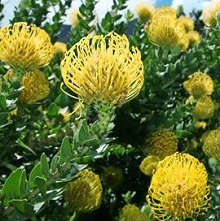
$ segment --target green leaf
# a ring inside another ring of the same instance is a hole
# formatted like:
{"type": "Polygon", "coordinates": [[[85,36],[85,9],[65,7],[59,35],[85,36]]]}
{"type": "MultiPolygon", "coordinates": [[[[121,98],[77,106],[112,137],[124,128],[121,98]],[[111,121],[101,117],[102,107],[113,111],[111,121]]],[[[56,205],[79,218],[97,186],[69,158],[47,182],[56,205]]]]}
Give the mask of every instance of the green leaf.
{"type": "Polygon", "coordinates": [[[1,125],[5,124],[8,120],[8,118],[9,114],[7,112],[3,112],[1,113],[0,114],[0,125],[1,125]]]}
{"type": "Polygon", "coordinates": [[[23,170],[21,176],[20,183],[19,188],[20,186],[20,197],[23,198],[27,195],[27,189],[28,191],[27,185],[27,181],[26,172],[27,171],[23,170]]]}
{"type": "Polygon", "coordinates": [[[6,109],[7,105],[7,103],[5,97],[2,95],[0,95],[0,107],[3,107],[1,108],[6,109]]]}
{"type": "Polygon", "coordinates": [[[58,114],[58,110],[59,110],[56,103],[51,103],[48,109],[48,115],[51,116],[56,116],[58,114]]]}
{"type": "Polygon", "coordinates": [[[22,213],[27,217],[33,217],[35,215],[34,206],[32,204],[28,203],[26,199],[14,199],[10,201],[10,205],[14,206],[18,211],[22,213]]]}
{"type": "Polygon", "coordinates": [[[40,163],[41,161],[41,169],[43,174],[47,177],[49,177],[50,172],[49,171],[49,166],[47,158],[45,153],[44,152],[41,156],[40,163]]]}
{"type": "Polygon", "coordinates": [[[29,183],[31,187],[34,187],[35,186],[34,182],[35,178],[39,176],[40,177],[42,177],[43,173],[42,172],[41,163],[39,162],[31,171],[29,177],[29,183]]]}
{"type": "Polygon", "coordinates": [[[81,126],[80,124],[79,127],[78,131],[76,131],[75,140],[77,143],[78,144],[80,145],[84,143],[85,141],[90,139],[90,135],[88,127],[87,122],[88,121],[84,120],[81,122],[81,126]]]}
{"type": "Polygon", "coordinates": [[[91,138],[93,139],[86,140],[84,143],[84,145],[88,146],[97,147],[98,147],[100,143],[99,139],[95,138],[91,138]]]}
{"type": "Polygon", "coordinates": [[[46,195],[47,189],[47,182],[45,178],[41,177],[36,177],[34,181],[35,184],[39,189],[43,197],[47,196],[46,195]]]}
{"type": "Polygon", "coordinates": [[[58,152],[52,159],[51,163],[50,167],[51,165],[51,169],[53,173],[57,171],[58,170],[58,166],[60,163],[60,152],[58,152]]]}
{"type": "Polygon", "coordinates": [[[18,198],[18,199],[26,195],[26,173],[24,169],[18,168],[10,174],[5,183],[2,189],[3,202],[6,207],[8,205],[10,200],[13,199],[18,198]]]}
{"type": "Polygon", "coordinates": [[[24,143],[23,143],[19,138],[16,142],[23,148],[28,151],[35,155],[37,154],[34,152],[34,150],[31,150],[33,149],[24,143]]]}
{"type": "Polygon", "coordinates": [[[64,137],[62,142],[60,152],[60,156],[62,161],[66,161],[66,159],[71,157],[72,153],[72,149],[69,139],[69,137],[64,137]]]}

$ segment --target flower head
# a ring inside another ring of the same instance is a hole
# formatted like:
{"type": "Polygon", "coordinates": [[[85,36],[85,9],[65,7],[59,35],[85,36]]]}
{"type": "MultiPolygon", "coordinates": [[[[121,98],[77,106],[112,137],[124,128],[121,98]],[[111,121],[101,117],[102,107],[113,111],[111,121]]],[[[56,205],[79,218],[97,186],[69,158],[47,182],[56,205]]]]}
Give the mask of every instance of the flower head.
{"type": "Polygon", "coordinates": [[[180,47],[182,47],[183,43],[183,39],[185,43],[185,40],[186,32],[183,24],[177,20],[176,15],[176,11],[170,7],[160,7],[153,13],[152,18],[149,24],[146,25],[146,30],[149,40],[153,43],[159,46],[167,48],[180,47]]]}
{"type": "Polygon", "coordinates": [[[67,50],[67,46],[66,43],[57,41],[57,42],[54,43],[54,52],[52,53],[57,54],[58,54],[62,56],[62,58],[67,50]]]}
{"type": "Polygon", "coordinates": [[[204,152],[208,157],[212,157],[220,161],[220,130],[218,129],[214,130],[212,130],[208,132],[205,136],[205,140],[203,136],[204,141],[203,146],[202,148],[204,152]]]}
{"type": "Polygon", "coordinates": [[[152,175],[158,164],[160,160],[160,158],[158,156],[150,155],[144,158],[139,166],[140,169],[145,175],[152,176],[152,175]]]}
{"type": "Polygon", "coordinates": [[[176,136],[173,132],[168,129],[160,129],[150,134],[146,140],[146,151],[148,155],[153,155],[159,157],[159,159],[163,159],[163,158],[176,152],[178,147],[178,140],[176,136]]]}
{"type": "Polygon", "coordinates": [[[211,95],[214,89],[214,84],[212,78],[208,75],[204,73],[200,72],[196,72],[191,75],[190,75],[188,80],[186,80],[183,84],[183,86],[187,92],[195,98],[197,98],[208,95],[211,95]]]}
{"type": "Polygon", "coordinates": [[[158,8],[154,11],[153,16],[153,18],[151,19],[162,17],[169,17],[173,19],[176,19],[177,17],[177,12],[174,8],[167,6],[162,6],[158,8]]]}
{"type": "Polygon", "coordinates": [[[139,16],[139,18],[146,21],[150,20],[155,9],[153,5],[149,4],[145,4],[141,2],[137,4],[135,8],[138,16],[139,16]]]}
{"type": "Polygon", "coordinates": [[[181,25],[182,23],[184,27],[186,32],[192,31],[194,28],[194,22],[192,18],[190,17],[182,16],[178,18],[177,21],[181,23],[181,25]]]}
{"type": "Polygon", "coordinates": [[[216,17],[218,12],[220,12],[220,1],[218,0],[214,0],[212,1],[206,6],[202,12],[202,19],[205,25],[210,26],[216,26],[217,24],[217,17],[216,17]]]}
{"type": "Polygon", "coordinates": [[[64,82],[73,92],[77,94],[79,98],[86,103],[95,103],[100,102],[119,106],[129,101],[138,95],[143,84],[144,79],[143,64],[141,60],[141,55],[139,50],[133,47],[131,52],[129,48],[129,41],[125,35],[112,34],[112,33],[105,36],[101,35],[89,35],[83,38],[77,43],[66,53],[64,58],[61,63],[61,71],[64,82]]]}
{"type": "Polygon", "coordinates": [[[189,31],[187,34],[187,36],[189,40],[189,44],[192,45],[197,45],[201,42],[201,38],[200,34],[196,31],[189,31]]]}
{"type": "Polygon", "coordinates": [[[154,216],[158,220],[182,220],[196,216],[202,214],[204,210],[209,207],[209,195],[210,189],[207,185],[208,176],[205,167],[198,159],[188,154],[176,153],[172,155],[165,158],[164,160],[160,161],[156,169],[156,172],[153,174],[147,197],[146,198],[149,205],[154,216]]]}
{"type": "Polygon", "coordinates": [[[75,211],[82,212],[90,212],[99,208],[101,203],[102,193],[102,188],[101,181],[98,175],[93,172],[88,170],[87,168],[76,174],[76,179],[69,183],[66,187],[65,194],[65,198],[66,200],[75,211]]]}
{"type": "Polygon", "coordinates": [[[23,75],[22,78],[22,83],[23,89],[19,98],[19,101],[23,103],[30,104],[32,104],[47,97],[49,95],[50,91],[49,83],[45,77],[45,76],[40,70],[36,69],[37,70],[30,71],[23,75]]]}
{"type": "Polygon", "coordinates": [[[50,61],[53,55],[53,45],[51,44],[49,35],[42,29],[33,25],[28,25],[24,22],[20,22],[12,24],[0,28],[0,59],[7,64],[12,68],[26,70],[26,71],[31,70],[47,65],[50,61]]]}
{"type": "Polygon", "coordinates": [[[137,206],[130,204],[128,204],[124,206],[121,210],[119,215],[119,219],[117,220],[122,221],[146,221],[150,220],[148,216],[145,213],[141,212],[141,211],[137,206]]]}
{"type": "Polygon", "coordinates": [[[193,117],[200,120],[207,119],[211,118],[213,116],[215,109],[215,105],[212,100],[210,96],[203,96],[198,99],[194,108],[192,112],[193,117]]]}

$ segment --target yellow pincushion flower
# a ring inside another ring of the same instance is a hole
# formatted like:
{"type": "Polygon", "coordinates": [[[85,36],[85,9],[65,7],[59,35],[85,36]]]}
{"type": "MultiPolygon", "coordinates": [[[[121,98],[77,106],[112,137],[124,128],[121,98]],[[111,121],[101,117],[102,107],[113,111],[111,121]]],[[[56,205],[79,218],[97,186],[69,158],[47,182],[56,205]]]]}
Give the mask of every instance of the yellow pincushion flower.
{"type": "Polygon", "coordinates": [[[165,17],[169,17],[173,19],[176,19],[177,17],[177,13],[175,9],[171,7],[167,6],[163,6],[159,7],[154,11],[152,19],[154,18],[165,17]]]}
{"type": "Polygon", "coordinates": [[[51,43],[49,35],[42,29],[33,25],[28,25],[24,22],[20,22],[12,24],[0,28],[0,59],[7,64],[12,68],[26,70],[26,71],[35,69],[43,66],[48,65],[53,55],[53,46],[51,43]]]}
{"type": "Polygon", "coordinates": [[[150,176],[152,175],[158,164],[160,160],[160,158],[158,156],[150,155],[144,158],[139,166],[140,169],[145,175],[150,176]]]}
{"type": "Polygon", "coordinates": [[[156,16],[154,13],[150,22],[146,27],[146,31],[149,39],[152,43],[162,47],[169,48],[177,47],[181,47],[182,43],[182,40],[185,38],[186,34],[184,26],[179,22],[177,20],[174,16],[168,14],[166,17],[166,12],[165,14],[160,16],[156,16]]]}
{"type": "Polygon", "coordinates": [[[62,58],[67,50],[67,46],[66,43],[57,41],[57,42],[54,43],[54,52],[52,53],[57,54],[58,54],[62,56],[62,58]]]}
{"type": "Polygon", "coordinates": [[[120,106],[129,101],[138,95],[143,84],[144,78],[143,64],[141,60],[141,56],[140,51],[136,48],[132,47],[131,52],[129,48],[129,41],[125,35],[121,36],[115,33],[111,33],[105,36],[101,35],[89,35],[83,38],[77,43],[66,53],[64,58],[61,62],[61,71],[64,83],[75,93],[78,95],[79,99],[88,104],[100,102],[120,106]]]}
{"type": "Polygon", "coordinates": [[[202,19],[205,25],[210,26],[216,26],[217,24],[217,20],[216,16],[219,11],[220,13],[220,1],[218,0],[214,0],[212,1],[203,9],[202,14],[202,19]]]}
{"type": "Polygon", "coordinates": [[[24,87],[21,92],[19,99],[20,102],[28,104],[32,104],[47,97],[49,95],[50,91],[49,83],[45,77],[45,76],[40,70],[36,69],[37,70],[30,71],[23,75],[22,78],[22,86],[24,87]]]}
{"type": "Polygon", "coordinates": [[[178,18],[177,21],[181,23],[184,27],[186,32],[193,31],[194,27],[194,22],[192,18],[190,17],[182,16],[178,18]]]}
{"type": "Polygon", "coordinates": [[[213,115],[215,110],[215,106],[210,96],[203,96],[198,99],[194,108],[192,112],[193,117],[200,120],[207,119],[211,118],[213,115]]]}
{"type": "Polygon", "coordinates": [[[187,34],[187,36],[189,40],[189,44],[192,45],[197,45],[201,42],[201,38],[200,34],[196,31],[189,31],[187,34]]]}
{"type": "Polygon", "coordinates": [[[205,140],[203,136],[204,143],[202,148],[204,152],[208,157],[212,157],[220,161],[220,130],[218,129],[214,130],[212,130],[208,132],[205,136],[205,140]]]}
{"type": "Polygon", "coordinates": [[[188,154],[176,153],[172,155],[167,157],[163,160],[159,162],[155,172],[152,177],[151,183],[146,198],[149,205],[154,216],[158,220],[183,220],[197,216],[203,214],[204,210],[209,207],[209,195],[210,189],[207,184],[208,178],[207,172],[205,167],[198,159],[188,154]]]}
{"type": "Polygon", "coordinates": [[[71,182],[66,186],[65,195],[64,195],[66,200],[72,208],[74,211],[86,213],[86,212],[90,212],[99,208],[101,204],[102,194],[102,188],[101,181],[98,175],[93,172],[88,170],[87,168],[76,174],[76,179],[71,182]]]}
{"type": "Polygon", "coordinates": [[[160,129],[150,134],[146,141],[146,153],[149,155],[153,155],[158,157],[161,159],[176,152],[178,147],[178,140],[174,133],[168,129],[160,129]]]}
{"type": "Polygon", "coordinates": [[[214,84],[212,78],[208,75],[204,73],[200,72],[196,72],[191,75],[190,75],[188,80],[186,80],[183,84],[183,86],[187,92],[195,98],[197,99],[197,98],[208,95],[211,95],[214,89],[214,84]]]}
{"type": "Polygon", "coordinates": [[[130,204],[128,204],[124,206],[120,212],[118,221],[148,221],[150,220],[148,216],[146,216],[148,215],[142,212],[141,211],[137,206],[130,204]]]}
{"type": "Polygon", "coordinates": [[[135,8],[138,16],[139,16],[139,18],[145,21],[147,21],[151,19],[152,15],[155,10],[154,6],[150,4],[145,4],[141,2],[137,4],[135,8]]]}

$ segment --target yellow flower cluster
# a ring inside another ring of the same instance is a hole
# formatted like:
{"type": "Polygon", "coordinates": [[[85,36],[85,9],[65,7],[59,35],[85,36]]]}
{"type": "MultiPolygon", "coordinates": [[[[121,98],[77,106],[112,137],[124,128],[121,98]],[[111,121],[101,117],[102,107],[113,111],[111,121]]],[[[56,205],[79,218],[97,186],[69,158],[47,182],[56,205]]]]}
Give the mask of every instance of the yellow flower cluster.
{"type": "Polygon", "coordinates": [[[28,25],[24,22],[20,22],[12,24],[0,28],[0,59],[14,69],[24,70],[27,71],[39,68],[48,65],[53,55],[53,46],[51,43],[49,35],[42,29],[33,25],[28,25]]]}
{"type": "Polygon", "coordinates": [[[62,58],[67,50],[67,46],[66,43],[57,41],[57,42],[54,43],[54,52],[53,52],[55,56],[57,54],[61,56],[62,58]]]}
{"type": "Polygon", "coordinates": [[[208,208],[210,199],[209,195],[210,189],[207,185],[208,175],[205,167],[199,160],[192,156],[188,154],[176,153],[172,155],[167,157],[163,160],[159,162],[155,172],[152,177],[151,183],[146,198],[149,205],[154,216],[158,220],[183,220],[197,216],[203,214],[204,210],[208,208]]]}
{"type": "Polygon", "coordinates": [[[148,215],[142,212],[141,211],[137,206],[130,204],[128,204],[124,206],[120,212],[118,221],[148,221],[150,220],[148,216],[146,216],[148,215]]]}
{"type": "Polygon", "coordinates": [[[151,134],[149,136],[146,140],[146,153],[149,155],[153,155],[159,157],[159,159],[163,159],[163,158],[176,152],[178,147],[178,140],[176,136],[173,132],[168,129],[161,129],[157,130],[151,134]]]}
{"type": "Polygon", "coordinates": [[[214,0],[210,2],[209,3],[203,10],[202,13],[202,19],[205,25],[210,26],[216,26],[217,24],[217,13],[220,13],[220,1],[218,0],[214,0]]]}
{"type": "Polygon", "coordinates": [[[202,120],[211,118],[213,116],[215,109],[215,105],[212,100],[210,96],[203,96],[197,100],[196,104],[192,112],[193,117],[194,117],[199,120],[202,120]]]}
{"type": "Polygon", "coordinates": [[[202,148],[204,152],[208,157],[212,157],[220,161],[220,129],[215,129],[217,130],[212,130],[205,134],[205,137],[203,137],[203,146],[202,148]]]}
{"type": "Polygon", "coordinates": [[[50,91],[49,83],[45,77],[45,76],[40,70],[36,69],[35,70],[25,73],[22,77],[22,83],[23,89],[19,98],[19,100],[21,103],[32,104],[47,97],[49,95],[50,91]]]}
{"type": "Polygon", "coordinates": [[[152,17],[150,21],[146,26],[146,30],[149,40],[153,43],[159,46],[166,48],[173,48],[178,47],[182,50],[186,50],[189,46],[191,44],[196,44],[200,43],[200,38],[199,34],[195,31],[193,30],[194,28],[194,23],[192,19],[188,17],[182,16],[178,19],[177,16],[176,10],[170,7],[166,6],[162,6],[157,9],[153,12],[152,17]]]}
{"type": "Polygon", "coordinates": [[[152,4],[148,4],[141,2],[140,2],[136,5],[135,9],[137,13],[138,17],[144,21],[147,21],[151,19],[152,17],[152,15],[155,10],[154,6],[152,4]]]}
{"type": "Polygon", "coordinates": [[[102,194],[102,188],[101,181],[98,175],[93,172],[88,170],[89,169],[84,169],[75,176],[73,181],[69,183],[66,187],[65,194],[64,196],[66,200],[75,212],[76,211],[86,213],[86,212],[90,212],[99,208],[101,204],[102,194]]]}
{"type": "Polygon", "coordinates": [[[158,156],[150,155],[144,158],[139,166],[140,170],[146,175],[148,176],[152,176],[152,175],[158,164],[160,160],[160,158],[158,156]]]}
{"type": "Polygon", "coordinates": [[[189,76],[189,78],[183,84],[183,86],[188,93],[196,99],[201,97],[204,96],[211,95],[214,90],[214,84],[212,78],[207,74],[200,72],[196,72],[189,76]]]}
{"type": "Polygon", "coordinates": [[[79,99],[88,104],[100,102],[113,105],[120,106],[129,101],[139,94],[144,81],[144,74],[140,51],[136,48],[132,47],[130,52],[129,41],[125,35],[121,36],[115,33],[111,33],[105,36],[101,35],[89,35],[83,38],[68,51],[66,52],[65,56],[60,65],[62,75],[64,83],[75,93],[78,95],[79,99]]]}
{"type": "Polygon", "coordinates": [[[186,80],[183,84],[183,86],[187,92],[192,96],[188,99],[192,99],[192,100],[196,99],[196,104],[194,110],[192,111],[192,115],[197,119],[207,119],[213,116],[215,108],[215,106],[210,96],[214,90],[214,84],[212,78],[208,75],[204,73],[200,72],[196,72],[191,75],[190,75],[188,80],[186,80]]]}

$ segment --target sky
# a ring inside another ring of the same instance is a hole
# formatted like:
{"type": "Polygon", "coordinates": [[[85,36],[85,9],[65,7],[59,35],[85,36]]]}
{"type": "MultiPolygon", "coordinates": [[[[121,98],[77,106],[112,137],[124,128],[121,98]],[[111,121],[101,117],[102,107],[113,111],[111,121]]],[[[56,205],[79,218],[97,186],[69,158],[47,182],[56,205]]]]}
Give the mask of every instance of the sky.
{"type": "MultiPolygon", "coordinates": [[[[129,9],[134,12],[135,7],[137,3],[142,2],[146,2],[151,3],[156,7],[158,7],[162,5],[172,5],[176,9],[179,5],[183,5],[184,11],[187,14],[191,12],[194,9],[202,10],[207,4],[211,0],[129,0],[127,1],[128,9],[129,9]]],[[[9,20],[13,18],[13,15],[14,7],[19,5],[20,0],[2,0],[2,3],[5,4],[4,10],[3,12],[5,16],[3,20],[0,25],[1,26],[9,24],[9,20]]],[[[110,10],[112,5],[113,0],[99,0],[99,1],[96,6],[96,10],[100,18],[104,16],[106,12],[110,10]]],[[[73,0],[72,5],[72,7],[68,10],[67,11],[67,15],[65,19],[65,24],[70,24],[69,18],[69,14],[74,8],[78,8],[81,4],[81,0],[73,0]]]]}

